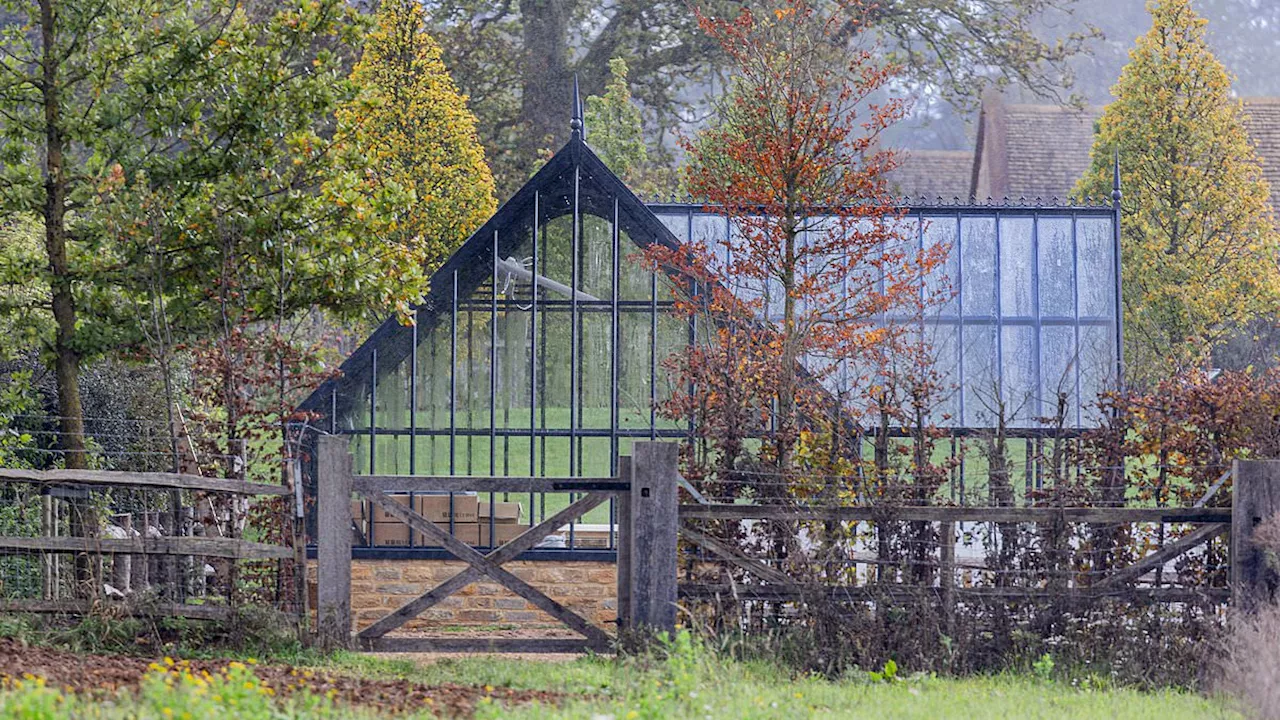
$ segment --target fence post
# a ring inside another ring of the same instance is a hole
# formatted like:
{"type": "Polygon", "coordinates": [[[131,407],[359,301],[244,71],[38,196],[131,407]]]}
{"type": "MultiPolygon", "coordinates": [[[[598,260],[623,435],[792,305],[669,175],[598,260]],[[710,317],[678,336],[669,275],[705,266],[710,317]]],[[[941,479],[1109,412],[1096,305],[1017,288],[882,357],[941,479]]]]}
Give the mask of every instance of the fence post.
{"type": "Polygon", "coordinates": [[[939,529],[939,589],[943,612],[943,624],[944,632],[950,637],[954,637],[955,600],[954,596],[955,580],[955,560],[956,526],[954,522],[941,522],[939,529]]]}
{"type": "Polygon", "coordinates": [[[317,639],[321,649],[327,651],[349,647],[351,635],[351,528],[352,460],[347,439],[342,436],[321,436],[318,443],[317,461],[317,597],[317,639]]]}
{"type": "Polygon", "coordinates": [[[1230,576],[1234,607],[1251,612],[1259,602],[1269,601],[1275,593],[1275,579],[1266,566],[1262,551],[1252,543],[1255,527],[1280,512],[1280,460],[1234,460],[1233,465],[1233,496],[1230,559],[1230,576]]]}
{"type": "Polygon", "coordinates": [[[677,584],[678,482],[678,444],[669,442],[635,442],[633,447],[629,512],[631,516],[629,571],[630,581],[628,631],[646,630],[674,632],[676,617],[677,584]]]}
{"type": "MultiPolygon", "coordinates": [[[[616,560],[616,608],[619,637],[625,632],[631,619],[631,584],[632,517],[630,502],[630,489],[617,493],[615,504],[617,529],[616,560]]],[[[620,481],[630,483],[632,479],[631,465],[632,457],[622,456],[618,458],[618,476],[620,481]]]]}

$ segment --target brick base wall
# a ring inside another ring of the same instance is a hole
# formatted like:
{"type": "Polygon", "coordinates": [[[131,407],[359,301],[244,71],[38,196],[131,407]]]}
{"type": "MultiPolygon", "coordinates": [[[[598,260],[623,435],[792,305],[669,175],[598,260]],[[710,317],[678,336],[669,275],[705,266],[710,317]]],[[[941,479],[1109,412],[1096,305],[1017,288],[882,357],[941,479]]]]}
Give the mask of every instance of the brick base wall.
{"type": "MultiPolygon", "coordinates": [[[[352,560],[352,599],[353,629],[359,630],[465,569],[467,565],[460,561],[432,560],[352,560]]],[[[604,629],[616,629],[616,564],[601,562],[511,561],[502,566],[560,603],[604,629]]],[[[561,624],[551,617],[497,583],[485,578],[462,589],[406,624],[405,629],[417,630],[447,627],[561,624]]],[[[312,563],[311,577],[314,584],[315,567],[312,563]]]]}

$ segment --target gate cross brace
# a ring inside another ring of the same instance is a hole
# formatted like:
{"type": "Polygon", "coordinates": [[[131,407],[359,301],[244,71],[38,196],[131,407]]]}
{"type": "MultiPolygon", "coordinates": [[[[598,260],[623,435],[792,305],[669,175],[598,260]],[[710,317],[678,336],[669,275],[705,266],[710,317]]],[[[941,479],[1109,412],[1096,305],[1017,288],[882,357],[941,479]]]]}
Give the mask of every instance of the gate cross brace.
{"type": "Polygon", "coordinates": [[[364,494],[383,510],[440,544],[453,555],[467,563],[470,567],[423,595],[411,601],[358,634],[360,640],[373,640],[406,622],[413,617],[484,575],[488,576],[585,637],[594,648],[607,649],[613,641],[608,634],[500,566],[523,553],[568,520],[574,519],[604,502],[609,496],[604,493],[591,493],[486,556],[477,551],[408,507],[394,501],[385,492],[373,491],[364,494]]]}

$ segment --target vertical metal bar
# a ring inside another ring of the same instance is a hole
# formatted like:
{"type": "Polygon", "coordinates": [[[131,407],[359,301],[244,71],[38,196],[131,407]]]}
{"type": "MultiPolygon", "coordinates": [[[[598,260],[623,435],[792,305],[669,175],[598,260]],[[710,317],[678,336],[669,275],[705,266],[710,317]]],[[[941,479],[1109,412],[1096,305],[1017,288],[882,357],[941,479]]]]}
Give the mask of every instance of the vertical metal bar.
{"type": "MultiPolygon", "coordinates": [[[[965,411],[969,384],[965,371],[965,362],[966,348],[964,340],[965,319],[963,293],[964,284],[963,271],[963,229],[960,215],[956,214],[953,249],[956,257],[956,270],[955,291],[957,322],[956,340],[957,346],[957,375],[959,382],[959,396],[958,400],[959,426],[964,427],[968,423],[965,411]]],[[[961,457],[961,504],[963,504],[964,492],[963,451],[961,457]]]]}
{"type": "Polygon", "coordinates": [[[376,346],[371,353],[370,394],[369,421],[369,438],[370,442],[369,453],[369,474],[376,474],[376,468],[375,462],[376,452],[376,419],[378,354],[376,346]]]}
{"type": "Polygon", "coordinates": [[[1072,365],[1075,369],[1075,410],[1077,427],[1083,427],[1083,406],[1084,400],[1082,396],[1080,359],[1081,355],[1080,345],[1081,335],[1080,330],[1079,285],[1080,281],[1079,272],[1077,233],[1078,214],[1072,211],[1071,218],[1071,244],[1073,279],[1072,286],[1073,300],[1073,331],[1074,341],[1072,365]]]}
{"type": "MultiPolygon", "coordinates": [[[[450,422],[449,459],[450,475],[456,475],[457,414],[456,410],[457,394],[457,358],[458,302],[458,272],[455,268],[452,274],[451,302],[450,373],[450,398],[449,402],[450,422]]],[[[451,490],[449,494],[449,524],[450,534],[454,534],[454,494],[451,490]]]]}
{"type": "Polygon", "coordinates": [[[414,322],[411,327],[412,339],[412,348],[410,352],[410,381],[409,392],[410,396],[409,411],[410,444],[409,449],[409,475],[415,475],[417,470],[416,459],[417,429],[417,398],[418,376],[418,313],[415,308],[414,315],[414,322]]]}
{"type": "Polygon", "coordinates": [[[496,402],[498,358],[497,354],[498,294],[498,234],[495,229],[493,237],[492,251],[492,271],[490,335],[489,420],[490,439],[489,446],[489,476],[496,476],[496,402]]]}
{"type": "Polygon", "coordinates": [[[337,434],[337,384],[335,381],[331,388],[329,423],[330,425],[329,434],[337,434]]]}
{"type": "Polygon", "coordinates": [[[577,390],[579,383],[579,324],[578,293],[580,289],[580,277],[579,256],[581,241],[581,218],[579,204],[580,194],[580,166],[575,164],[574,171],[571,246],[571,285],[570,304],[571,308],[569,402],[569,476],[577,476],[578,412],[578,401],[577,390]]]}
{"type": "MultiPolygon", "coordinates": [[[[496,446],[497,442],[496,429],[496,400],[498,359],[497,354],[497,339],[498,309],[497,305],[498,285],[498,233],[495,229],[493,236],[492,249],[491,306],[491,315],[489,319],[490,332],[489,415],[489,476],[496,476],[496,446]]],[[[493,547],[495,536],[494,523],[496,494],[492,490],[489,494],[489,545],[493,547]]]]}
{"type": "Polygon", "coordinates": [[[1001,234],[1001,215],[998,209],[995,213],[994,252],[994,285],[996,361],[996,376],[997,406],[1003,406],[1005,402],[1004,389],[1003,340],[1002,334],[1003,326],[1001,268],[1002,251],[1001,234]]]}
{"type": "Polygon", "coordinates": [[[449,392],[449,469],[450,475],[456,474],[456,451],[457,429],[456,407],[457,395],[457,342],[458,316],[457,307],[458,285],[458,272],[455,268],[452,274],[452,288],[451,293],[452,301],[450,309],[451,321],[450,349],[449,392]]]}
{"type": "MultiPolygon", "coordinates": [[[[409,421],[410,432],[409,437],[409,475],[416,475],[417,413],[418,350],[418,313],[415,308],[414,315],[414,321],[411,327],[412,339],[410,354],[409,421]]],[[[409,535],[409,548],[416,547],[416,533],[410,530],[409,535]]],[[[416,493],[410,492],[409,497],[410,508],[415,508],[416,493]]]]}
{"type": "Polygon", "coordinates": [[[1114,158],[1113,185],[1112,196],[1113,224],[1112,232],[1113,248],[1112,268],[1115,282],[1114,312],[1116,324],[1116,388],[1123,388],[1124,382],[1123,310],[1121,254],[1122,238],[1121,230],[1122,210],[1122,197],[1119,153],[1117,149],[1114,158]]]}
{"type": "Polygon", "coordinates": [[[657,372],[658,341],[657,320],[657,270],[651,272],[650,325],[650,376],[649,380],[650,390],[650,414],[649,423],[651,440],[656,440],[657,372]]]}
{"type": "MultiPolygon", "coordinates": [[[[1045,380],[1043,374],[1043,336],[1040,303],[1039,250],[1038,223],[1039,215],[1037,211],[1032,217],[1031,258],[1031,266],[1032,280],[1031,295],[1033,323],[1033,340],[1035,344],[1033,359],[1035,364],[1034,374],[1036,385],[1035,395],[1039,398],[1038,412],[1032,414],[1032,417],[1046,417],[1044,404],[1048,401],[1044,396],[1045,380]]],[[[1052,411],[1056,412],[1056,388],[1052,411]]]]}
{"type": "MultiPolygon", "coordinates": [[[[617,476],[618,470],[619,436],[619,427],[620,415],[619,411],[620,341],[619,311],[621,262],[620,257],[620,222],[619,201],[615,196],[613,206],[613,213],[611,233],[612,251],[611,283],[612,289],[611,297],[610,420],[610,447],[609,472],[611,476],[617,476]]],[[[608,547],[612,549],[616,547],[615,527],[615,506],[616,496],[611,495],[609,501],[608,547]]]]}
{"type": "MultiPolygon", "coordinates": [[[[376,443],[376,413],[377,391],[377,350],[375,346],[371,353],[370,392],[369,419],[369,450],[368,454],[369,466],[369,474],[376,473],[375,457],[376,443]]],[[[370,514],[368,536],[370,545],[376,545],[375,530],[372,514],[370,514]]]]}
{"type": "MultiPolygon", "coordinates": [[[[529,390],[530,407],[529,458],[529,473],[531,477],[538,476],[536,462],[537,393],[539,352],[538,337],[538,290],[537,279],[541,271],[538,252],[540,217],[540,191],[534,191],[534,202],[532,236],[532,260],[530,332],[530,362],[529,375],[530,379],[529,390]]],[[[535,514],[535,493],[531,491],[529,495],[530,526],[536,524],[535,514]]]]}

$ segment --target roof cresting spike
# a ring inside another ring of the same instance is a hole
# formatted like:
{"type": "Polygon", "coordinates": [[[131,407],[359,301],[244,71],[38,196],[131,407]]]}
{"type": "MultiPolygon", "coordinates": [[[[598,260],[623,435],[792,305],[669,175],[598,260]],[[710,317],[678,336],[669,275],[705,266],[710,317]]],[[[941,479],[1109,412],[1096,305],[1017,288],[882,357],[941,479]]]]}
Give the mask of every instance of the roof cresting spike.
{"type": "Polygon", "coordinates": [[[575,72],[573,82],[573,96],[572,100],[573,104],[572,115],[570,126],[572,133],[580,135],[585,140],[586,134],[583,119],[583,110],[580,93],[578,74],[575,72]]]}
{"type": "Polygon", "coordinates": [[[1118,205],[1122,199],[1121,187],[1120,164],[1119,149],[1115,148],[1113,158],[1113,186],[1111,195],[1113,204],[1118,205]]]}

